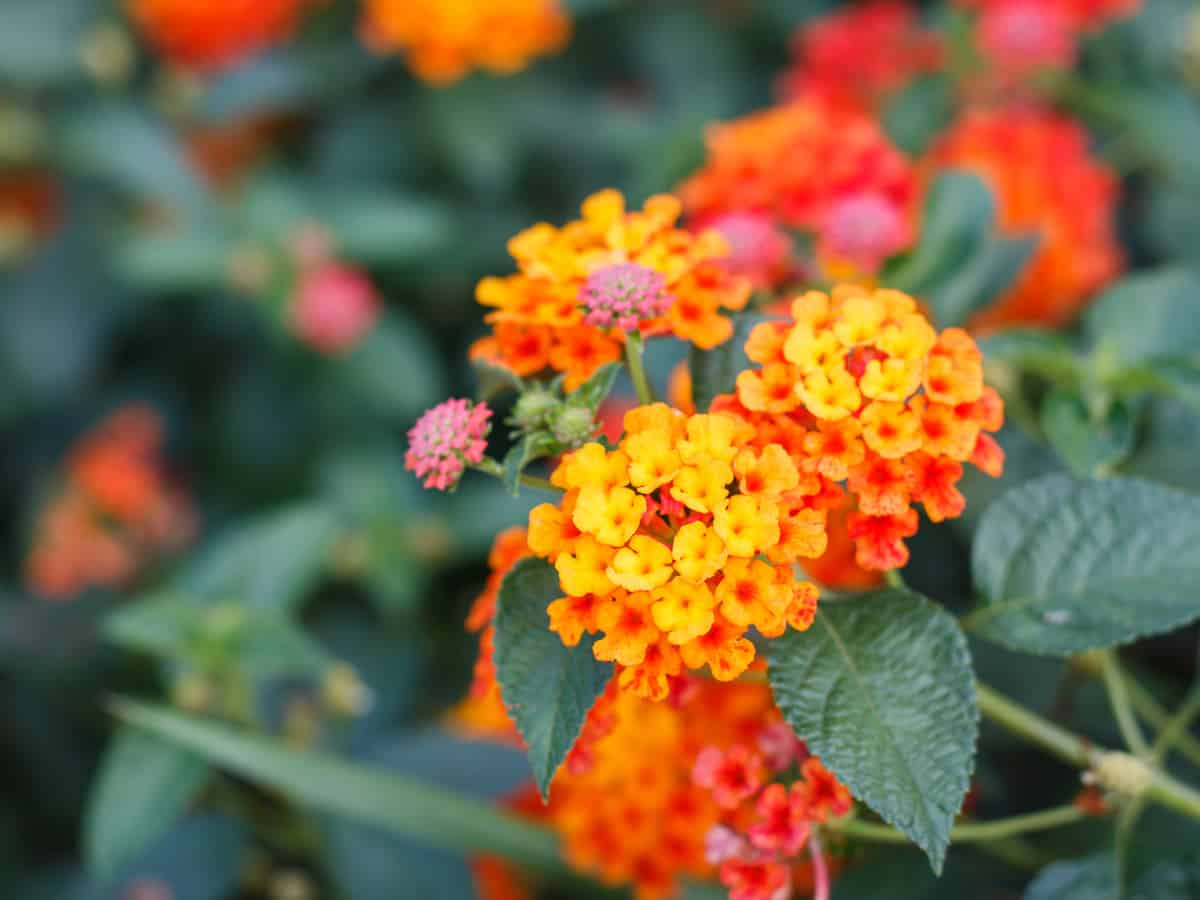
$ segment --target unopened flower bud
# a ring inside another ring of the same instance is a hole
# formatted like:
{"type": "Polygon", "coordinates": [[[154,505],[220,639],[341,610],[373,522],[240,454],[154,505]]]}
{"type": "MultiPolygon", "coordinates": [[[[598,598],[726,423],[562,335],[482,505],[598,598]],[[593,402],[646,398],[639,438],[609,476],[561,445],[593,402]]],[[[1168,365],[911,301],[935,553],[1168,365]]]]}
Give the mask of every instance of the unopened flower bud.
{"type": "Polygon", "coordinates": [[[171,687],[171,700],[173,704],[181,709],[191,713],[202,713],[208,709],[213,699],[213,691],[212,686],[207,679],[197,673],[187,673],[176,679],[171,687]]]}
{"type": "Polygon", "coordinates": [[[1130,797],[1140,796],[1149,788],[1154,776],[1153,770],[1142,760],[1128,753],[1114,751],[1100,754],[1090,771],[1084,775],[1084,783],[1094,783],[1110,792],[1130,797]]]}
{"type": "Polygon", "coordinates": [[[344,663],[337,663],[328,670],[321,684],[321,699],[329,711],[338,717],[351,718],[361,716],[369,710],[372,700],[371,691],[363,682],[353,668],[344,663]]]}
{"type": "Polygon", "coordinates": [[[516,402],[509,423],[525,432],[533,431],[545,426],[560,404],[560,400],[551,392],[540,388],[533,388],[520,395],[516,402]]]}
{"type": "Polygon", "coordinates": [[[584,445],[595,433],[597,428],[593,412],[586,407],[565,405],[557,411],[550,424],[551,430],[556,440],[570,448],[574,448],[584,445]]]}

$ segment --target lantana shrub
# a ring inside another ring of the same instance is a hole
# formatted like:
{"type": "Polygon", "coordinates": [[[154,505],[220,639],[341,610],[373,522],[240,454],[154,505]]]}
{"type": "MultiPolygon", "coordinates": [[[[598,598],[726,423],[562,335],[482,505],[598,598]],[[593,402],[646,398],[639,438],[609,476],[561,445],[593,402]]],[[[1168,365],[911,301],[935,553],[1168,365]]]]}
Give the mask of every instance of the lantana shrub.
{"type": "Polygon", "coordinates": [[[1182,0],[867,0],[843,3],[636,4],[599,0],[130,0],[82,3],[78,20],[46,3],[49,41],[13,44],[0,10],[0,152],[0,264],[16,289],[0,313],[4,494],[20,495],[0,612],[14,797],[51,796],[29,823],[0,816],[0,882],[13,896],[150,900],[616,897],[752,900],[989,897],[1161,900],[1200,896],[1200,693],[1195,624],[1200,618],[1200,275],[1196,274],[1199,16],[1182,0]],[[24,875],[74,854],[84,863],[24,875]],[[77,810],[79,842],[61,837],[77,810]]]}

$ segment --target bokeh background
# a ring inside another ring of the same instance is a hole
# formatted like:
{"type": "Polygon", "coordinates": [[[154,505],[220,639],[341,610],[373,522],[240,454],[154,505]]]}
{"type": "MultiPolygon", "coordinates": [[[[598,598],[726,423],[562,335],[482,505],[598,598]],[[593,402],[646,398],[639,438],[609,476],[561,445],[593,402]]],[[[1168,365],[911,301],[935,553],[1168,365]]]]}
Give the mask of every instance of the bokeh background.
{"type": "MultiPolygon", "coordinates": [[[[318,816],[319,854],[306,837],[278,833],[270,802],[247,805],[245,786],[218,781],[203,809],[170,826],[105,878],[82,864],[90,798],[114,729],[105,698],[130,693],[201,711],[218,703],[297,745],[326,747],[486,796],[502,796],[526,780],[525,762],[510,748],[464,743],[448,734],[444,714],[467,690],[476,646],[462,623],[487,574],[485,554],[499,529],[520,522],[535,497],[512,498],[498,482],[471,477],[453,494],[426,493],[403,467],[404,433],[428,405],[478,390],[466,350],[484,331],[473,288],[481,276],[512,271],[505,241],[533,221],[567,221],[590,192],[612,185],[635,203],[676,185],[704,160],[704,126],[772,104],[796,27],[840,4],[818,0],[570,1],[572,33],[566,47],[506,77],[475,73],[447,85],[416,78],[403,54],[366,46],[358,2],[317,2],[290,37],[220,68],[179,63],[117,4],[96,0],[3,0],[0,4],[0,893],[23,900],[169,900],[472,897],[476,888],[462,861],[318,816]]],[[[1089,86],[1075,109],[1123,180],[1116,220],[1130,269],[1200,258],[1200,18],[1188,0],[1148,0],[1142,13],[1086,39],[1079,68],[1089,86]]],[[[1059,465],[1047,449],[1007,428],[1010,471],[1000,486],[975,484],[966,525],[921,530],[910,577],[938,597],[966,605],[964,539],[978,510],[1003,486],[1059,465]]],[[[1022,660],[981,645],[976,663],[998,686],[1076,721],[1101,721],[1102,695],[1056,662],[1022,660]]],[[[1190,488],[1200,487],[1200,417],[1170,400],[1147,409],[1133,470],[1190,488]]],[[[896,141],[914,149],[945,124],[935,90],[893,106],[885,122],[896,141]]],[[[1146,676],[1174,691],[1191,669],[1185,642],[1165,640],[1141,654],[1146,676]]],[[[999,798],[1016,809],[1064,771],[1033,768],[1027,796],[999,798]]],[[[649,361],[660,384],[682,351],[664,346],[649,361]]],[[[992,762],[1028,767],[1024,752],[998,743],[992,762]]],[[[1193,832],[1146,831],[1185,847],[1193,832]]],[[[1021,877],[988,871],[992,885],[1021,877]]]]}

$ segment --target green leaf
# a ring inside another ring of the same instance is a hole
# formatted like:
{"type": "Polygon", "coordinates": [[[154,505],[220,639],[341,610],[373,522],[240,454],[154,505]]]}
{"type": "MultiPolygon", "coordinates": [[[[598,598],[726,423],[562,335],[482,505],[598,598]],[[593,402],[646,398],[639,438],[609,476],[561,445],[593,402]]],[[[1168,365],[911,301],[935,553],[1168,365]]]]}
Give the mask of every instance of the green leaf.
{"type": "Polygon", "coordinates": [[[112,739],[91,792],[85,816],[83,842],[88,865],[101,880],[109,879],[124,865],[137,857],[168,830],[197,796],[209,777],[209,769],[202,757],[162,739],[130,728],[121,728],[112,739]]]}
{"type": "Polygon", "coordinates": [[[1111,855],[1096,855],[1085,859],[1059,862],[1052,864],[1041,871],[1025,892],[1022,900],[1117,900],[1119,894],[1115,861],[1111,855]]]}
{"type": "Polygon", "coordinates": [[[553,435],[547,432],[539,431],[525,436],[507,453],[503,461],[503,483],[514,497],[520,494],[520,475],[532,461],[548,456],[561,449],[561,445],[553,435]]]}
{"type": "Polygon", "coordinates": [[[1125,458],[1133,448],[1135,437],[1134,419],[1127,405],[1121,402],[1110,403],[1102,421],[1094,421],[1085,398],[1075,391],[1058,389],[1050,392],[1044,400],[1040,412],[1040,420],[1043,431],[1073,473],[1083,476],[1107,474],[1125,458]]]}
{"type": "Polygon", "coordinates": [[[447,393],[442,361],[434,350],[435,343],[423,327],[408,314],[392,308],[359,343],[350,354],[334,362],[334,392],[328,400],[340,410],[357,399],[367,410],[387,419],[412,420],[447,393]]]}
{"type": "Polygon", "coordinates": [[[298,607],[325,573],[332,545],[342,530],[338,518],[326,505],[306,503],[261,516],[219,538],[188,566],[175,583],[177,590],[191,596],[223,600],[235,600],[259,610],[289,611],[298,607]]]}
{"type": "Polygon", "coordinates": [[[989,234],[994,216],[994,202],[990,190],[978,175],[964,171],[949,171],[938,176],[930,190],[923,214],[923,223],[919,243],[911,253],[891,266],[883,282],[902,290],[921,295],[927,286],[935,283],[958,269],[978,252],[989,234]]]}
{"type": "Polygon", "coordinates": [[[1131,891],[1129,900],[1193,900],[1200,895],[1200,858],[1194,854],[1180,859],[1168,859],[1157,863],[1147,872],[1138,878],[1131,891]]]}
{"type": "Polygon", "coordinates": [[[735,328],[733,336],[722,344],[710,350],[703,350],[692,344],[688,349],[688,364],[691,380],[693,403],[697,411],[706,412],[717,395],[734,392],[737,374],[750,365],[744,351],[745,341],[755,324],[768,320],[763,316],[740,315],[734,317],[735,328]]]}
{"type": "Polygon", "coordinates": [[[954,87],[950,78],[945,73],[917,78],[891,98],[883,112],[883,125],[892,141],[906,153],[915,157],[923,154],[932,139],[949,125],[954,112],[954,87]]]}
{"type": "Polygon", "coordinates": [[[319,676],[331,662],[328,653],[301,628],[278,611],[192,601],[176,593],[150,597],[115,610],[105,618],[102,626],[105,637],[117,645],[170,661],[183,661],[201,670],[233,664],[254,679],[319,676]]]}
{"type": "Polygon", "coordinates": [[[985,241],[974,255],[951,275],[930,285],[922,292],[941,326],[963,325],[972,314],[987,306],[1011,287],[1037,249],[1039,240],[1035,235],[1017,238],[992,237],[985,241]]]}
{"type": "Polygon", "coordinates": [[[121,699],[116,706],[116,714],[125,721],[202,756],[216,766],[293,795],[314,808],[447,849],[468,852],[490,852],[549,871],[563,871],[556,840],[550,832],[517,817],[501,813],[491,804],[475,801],[415,779],[390,774],[373,767],[354,764],[322,752],[293,749],[276,740],[239,732],[229,727],[172,711],[121,699]]]}
{"type": "Polygon", "coordinates": [[[329,196],[320,210],[321,220],[330,230],[340,253],[351,259],[371,265],[392,265],[414,263],[445,251],[454,234],[454,223],[450,212],[440,203],[425,198],[395,195],[386,191],[358,189],[329,196]]]}
{"type": "Polygon", "coordinates": [[[1012,238],[996,235],[994,199],[987,185],[974,173],[950,171],[939,176],[931,189],[926,204],[920,242],[914,250],[888,268],[885,283],[924,298],[932,310],[937,323],[943,327],[964,324],[972,314],[990,303],[1011,286],[1037,248],[1038,238],[1034,236],[1012,238]]]}
{"type": "Polygon", "coordinates": [[[1190,270],[1170,268],[1126,277],[1091,305],[1084,319],[1084,329],[1099,367],[1110,372],[1172,360],[1200,361],[1200,275],[1190,270]]]}
{"type": "Polygon", "coordinates": [[[1200,543],[1200,497],[1137,479],[1117,478],[1095,481],[1055,475],[1025,483],[988,507],[975,537],[972,556],[973,578],[985,604],[973,617],[980,635],[1020,651],[1061,656],[1126,643],[1144,636],[1169,631],[1200,616],[1200,559],[1194,550],[1200,543]]]}
{"type": "Polygon", "coordinates": [[[988,363],[1008,365],[1022,371],[1031,373],[1061,384],[1075,384],[1080,378],[1080,362],[1068,340],[1059,333],[1034,329],[1011,329],[989,335],[979,340],[979,346],[988,363]]]}
{"type": "Polygon", "coordinates": [[[609,363],[598,369],[589,379],[568,395],[568,401],[573,404],[586,406],[594,412],[609,394],[622,368],[621,363],[609,363]]]}
{"type": "Polygon", "coordinates": [[[193,291],[218,289],[226,283],[232,244],[220,233],[198,232],[168,235],[133,233],[117,246],[116,265],[120,274],[137,288],[149,292],[193,291]]]}
{"type": "Polygon", "coordinates": [[[536,782],[543,796],[548,796],[550,781],[577,738],[594,700],[603,692],[612,674],[612,666],[594,660],[591,637],[586,636],[574,647],[565,647],[557,634],[549,630],[547,605],[562,594],[555,569],[543,560],[528,557],[518,562],[503,580],[498,597],[494,655],[497,677],[505,707],[524,739],[536,782]]]}
{"type": "Polygon", "coordinates": [[[475,374],[478,387],[476,394],[477,399],[486,401],[491,399],[507,390],[511,390],[519,392],[524,389],[524,383],[521,378],[510,370],[500,366],[494,365],[482,359],[473,359],[470,364],[475,374]]]}
{"type": "Polygon", "coordinates": [[[952,824],[969,786],[978,727],[974,683],[966,640],[952,617],[927,599],[908,591],[888,589],[822,605],[812,629],[803,633],[792,631],[768,643],[769,680],[783,715],[795,731],[853,793],[925,850],[936,873],[942,869],[952,824]]]}

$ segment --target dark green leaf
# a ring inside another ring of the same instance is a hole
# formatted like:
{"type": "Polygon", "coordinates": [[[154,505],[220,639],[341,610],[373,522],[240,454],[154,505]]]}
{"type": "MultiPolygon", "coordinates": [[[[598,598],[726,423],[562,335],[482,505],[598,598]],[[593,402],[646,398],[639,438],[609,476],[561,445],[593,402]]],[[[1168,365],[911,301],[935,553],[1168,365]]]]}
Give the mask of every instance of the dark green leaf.
{"type": "Polygon", "coordinates": [[[83,840],[89,868],[101,879],[109,879],[123,866],[137,857],[166,832],[192,802],[210,776],[205,760],[190,751],[141,731],[123,727],[113,738],[92,788],[85,819],[83,840]]]}
{"type": "Polygon", "coordinates": [[[954,87],[950,78],[943,74],[918,77],[890,99],[883,113],[883,123],[886,131],[896,145],[912,156],[921,156],[934,136],[942,132],[949,123],[954,111],[954,87]]]}
{"type": "Polygon", "coordinates": [[[481,359],[472,359],[471,365],[476,377],[478,388],[476,394],[477,399],[486,401],[505,391],[510,390],[520,392],[524,386],[523,381],[511,370],[491,364],[481,359]]]}
{"type": "Polygon", "coordinates": [[[610,363],[601,367],[585,382],[569,395],[569,401],[574,404],[586,406],[594,412],[609,394],[622,368],[621,363],[610,363]]]}
{"type": "Polygon", "coordinates": [[[1193,855],[1180,859],[1170,859],[1159,862],[1137,880],[1131,890],[1129,900],[1194,900],[1200,896],[1200,857],[1193,855]]]}
{"type": "Polygon", "coordinates": [[[206,232],[195,232],[184,234],[134,234],[125,239],[117,249],[116,265],[121,275],[138,289],[150,292],[188,291],[217,289],[226,283],[232,246],[222,234],[206,232]]]}
{"type": "Polygon", "coordinates": [[[339,252],[352,259],[372,265],[393,265],[414,263],[444,251],[453,234],[453,220],[448,210],[439,203],[425,198],[389,195],[387,191],[365,191],[360,188],[352,192],[341,193],[327,197],[321,213],[321,221],[330,229],[339,252]]]}
{"type": "Polygon", "coordinates": [[[734,392],[737,373],[750,365],[743,348],[747,337],[755,324],[765,321],[767,317],[746,315],[734,317],[735,328],[733,336],[722,344],[710,350],[703,350],[693,345],[689,346],[688,365],[691,378],[692,398],[696,411],[706,412],[717,395],[734,392]]]}
{"type": "Polygon", "coordinates": [[[591,637],[585,637],[574,647],[565,647],[557,634],[549,630],[547,605],[562,594],[555,569],[543,560],[529,557],[518,562],[502,581],[498,599],[494,655],[497,677],[506,709],[523,737],[538,787],[546,797],[552,777],[578,737],[591,706],[607,684],[612,674],[612,666],[594,660],[591,637]]]}
{"type": "Polygon", "coordinates": [[[1090,307],[1084,319],[1085,332],[1092,344],[1092,351],[1102,371],[1116,373],[1123,369],[1171,360],[1200,361],[1200,275],[1186,269],[1164,269],[1127,277],[1105,293],[1090,307]]]}
{"type": "Polygon", "coordinates": [[[1200,559],[1194,551],[1200,543],[1200,497],[1137,479],[1083,480],[1057,475],[1034,480],[1012,491],[989,507],[975,536],[971,565],[976,585],[986,605],[974,615],[981,635],[1015,649],[1033,653],[1064,656],[1096,648],[1109,647],[1176,628],[1200,616],[1200,559]]]}
{"type": "Polygon", "coordinates": [[[769,678],[778,704],[794,730],[852,792],[926,851],[935,872],[941,870],[949,840],[949,832],[969,786],[978,727],[973,675],[966,640],[952,617],[927,599],[907,591],[889,589],[823,605],[812,628],[806,633],[791,631],[768,644],[769,678]]]}
{"type": "Polygon", "coordinates": [[[339,519],[328,507],[317,504],[295,506],[257,518],[218,539],[187,567],[175,583],[177,590],[190,596],[235,601],[260,610],[286,611],[297,608],[326,571],[332,546],[341,531],[339,519]]]}
{"type": "Polygon", "coordinates": [[[524,820],[498,812],[491,804],[475,801],[415,779],[390,774],[373,767],[354,764],[320,752],[292,749],[277,740],[241,733],[227,726],[130,701],[120,701],[116,711],[123,720],[201,755],[212,764],[289,793],[318,809],[446,849],[495,853],[526,864],[553,871],[562,870],[556,841],[551,833],[524,820]]]}
{"type": "Polygon", "coordinates": [[[1073,473],[1083,476],[1107,474],[1125,458],[1133,448],[1135,437],[1134,419],[1127,405],[1121,402],[1112,402],[1101,420],[1094,421],[1085,399],[1077,392],[1059,389],[1053,391],[1044,399],[1040,413],[1041,425],[1047,437],[1073,473]]]}
{"type": "Polygon", "coordinates": [[[503,483],[514,497],[520,494],[520,475],[532,461],[551,455],[561,449],[561,445],[551,433],[538,431],[525,436],[507,453],[503,461],[503,483]]]}
{"type": "Polygon", "coordinates": [[[1115,861],[1111,855],[1099,855],[1079,860],[1067,861],[1055,863],[1042,870],[1026,890],[1023,900],[1117,900],[1119,894],[1115,861]]]}
{"type": "Polygon", "coordinates": [[[962,325],[976,312],[993,302],[1012,286],[1036,250],[1039,242],[1037,236],[1017,238],[991,237],[984,241],[976,253],[951,274],[930,284],[922,292],[940,326],[962,325]]]}
{"type": "Polygon", "coordinates": [[[976,255],[983,246],[991,230],[994,214],[994,202],[990,191],[979,176],[965,171],[949,171],[939,176],[931,188],[925,205],[920,242],[912,252],[889,268],[883,283],[922,296],[929,286],[947,277],[976,255]]]}

